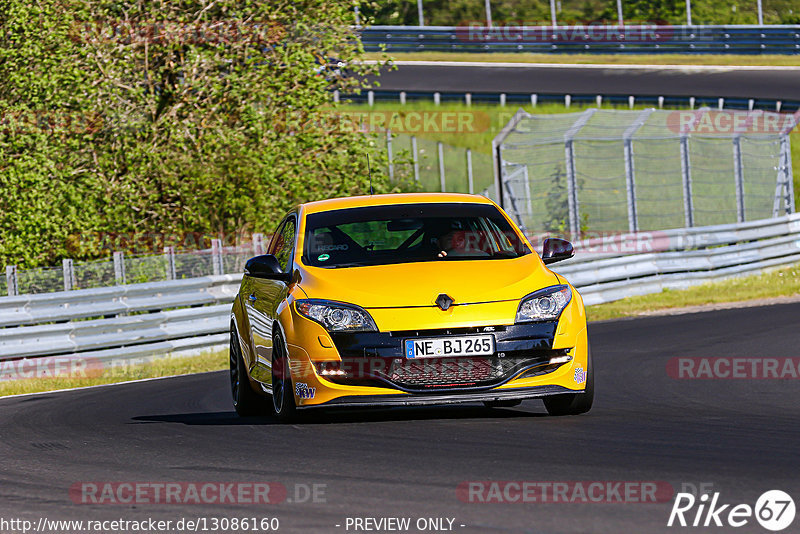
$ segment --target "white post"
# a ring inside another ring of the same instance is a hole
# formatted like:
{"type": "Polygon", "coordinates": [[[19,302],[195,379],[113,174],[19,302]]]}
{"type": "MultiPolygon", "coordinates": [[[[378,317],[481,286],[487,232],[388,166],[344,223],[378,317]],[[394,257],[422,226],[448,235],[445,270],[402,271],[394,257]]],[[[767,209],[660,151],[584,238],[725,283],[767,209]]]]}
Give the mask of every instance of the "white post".
{"type": "Polygon", "coordinates": [[[113,253],[113,258],[115,277],[115,281],[116,285],[126,285],[126,276],[124,258],[124,252],[118,251],[113,253]]]}
{"type": "Polygon", "coordinates": [[[167,280],[174,280],[178,277],[176,276],[175,255],[175,251],[174,246],[165,246],[164,249],[164,254],[166,261],[166,276],[167,280]]]}
{"type": "Polygon", "coordinates": [[[534,94],[531,94],[530,101],[531,99],[531,105],[532,107],[536,107],[538,102],[538,94],[534,94]]]}
{"type": "Polygon", "coordinates": [[[418,18],[419,26],[424,26],[423,8],[422,4],[422,0],[417,0],[418,18]]]}
{"type": "Polygon", "coordinates": [[[74,265],[72,259],[63,259],[62,264],[64,287],[64,291],[71,291],[77,286],[75,273],[74,272],[74,265]]]}
{"type": "Polygon", "coordinates": [[[623,15],[622,4],[621,0],[617,0],[617,5],[618,23],[620,30],[623,28],[624,24],[623,15]]]}
{"type": "MultiPolygon", "coordinates": [[[[485,0],[485,7],[486,19],[487,27],[492,27],[492,18],[491,11],[490,0],[485,0]]],[[[759,7],[760,5],[760,0],[759,2],[759,7]]]]}
{"type": "Polygon", "coordinates": [[[740,135],[737,135],[732,138],[733,144],[734,170],[737,210],[737,221],[740,223],[745,222],[745,209],[744,194],[743,171],[743,165],[741,147],[741,139],[740,135]]]}
{"type": "Polygon", "coordinates": [[[368,104],[371,108],[374,104],[374,91],[370,90],[367,94],[368,100],[368,104]]]}
{"type": "Polygon", "coordinates": [[[335,103],[339,103],[340,101],[340,94],[338,89],[337,89],[333,91],[333,99],[335,103]]]}
{"type": "Polygon", "coordinates": [[[500,101],[500,106],[503,107],[506,105],[507,96],[506,93],[501,93],[499,97],[500,101]]]}
{"type": "Polygon", "coordinates": [[[387,147],[388,169],[388,173],[390,181],[394,181],[394,166],[393,162],[392,141],[392,134],[390,128],[387,132],[387,147]]]}
{"type": "Polygon", "coordinates": [[[253,245],[253,252],[254,256],[265,255],[264,236],[262,233],[254,233],[252,237],[253,245]]]}
{"type": "Polygon", "coordinates": [[[444,156],[443,143],[441,142],[437,142],[438,154],[439,171],[440,179],[441,192],[446,192],[446,182],[445,173],[444,156]]]}
{"type": "Polygon", "coordinates": [[[758,20],[758,24],[759,26],[763,26],[763,17],[762,0],[758,0],[757,2],[758,20]]]}
{"type": "Polygon", "coordinates": [[[212,251],[212,259],[213,275],[219,275],[223,274],[224,268],[223,269],[222,247],[222,243],[220,239],[211,239],[212,251]]]}
{"type": "Polygon", "coordinates": [[[357,4],[354,6],[355,24],[356,27],[360,26],[360,16],[359,7],[357,4]]]}
{"type": "Polygon", "coordinates": [[[8,296],[15,296],[19,294],[18,278],[17,269],[16,265],[11,265],[6,267],[6,272],[7,292],[8,296]]]}
{"type": "Polygon", "coordinates": [[[470,93],[465,93],[465,103],[467,107],[470,107],[472,103],[472,94],[470,93]]]}
{"type": "Polygon", "coordinates": [[[467,148],[466,151],[467,175],[468,181],[468,191],[470,194],[474,194],[474,190],[473,171],[472,162],[471,149],[467,148]]]}
{"type": "Polygon", "coordinates": [[[688,26],[692,26],[691,7],[691,0],[686,0],[686,8],[687,24],[688,26]]]}
{"type": "Polygon", "coordinates": [[[680,145],[681,167],[683,188],[685,219],[685,227],[694,227],[693,199],[692,196],[691,169],[689,149],[688,138],[688,134],[685,133],[680,136],[680,145]]]}
{"type": "Polygon", "coordinates": [[[585,125],[597,110],[596,108],[590,108],[583,112],[576,121],[564,135],[565,147],[565,160],[567,179],[567,187],[569,219],[570,232],[573,239],[578,239],[580,231],[580,223],[578,191],[576,174],[574,148],[574,138],[585,125]]]}
{"type": "Polygon", "coordinates": [[[402,105],[406,105],[406,99],[407,95],[405,91],[401,91],[399,96],[400,104],[402,105]]]}
{"type": "Polygon", "coordinates": [[[412,155],[414,175],[415,182],[419,182],[419,164],[418,151],[417,140],[416,136],[411,136],[412,155]]]}
{"type": "Polygon", "coordinates": [[[441,96],[439,92],[434,92],[433,96],[434,98],[434,104],[438,106],[439,104],[440,106],[441,96]]]}
{"type": "Polygon", "coordinates": [[[550,0],[551,20],[551,24],[553,28],[557,27],[557,22],[556,9],[555,0],[550,0]]]}
{"type": "Polygon", "coordinates": [[[602,106],[602,99],[603,101],[602,95],[596,95],[596,105],[598,108],[602,106]]]}

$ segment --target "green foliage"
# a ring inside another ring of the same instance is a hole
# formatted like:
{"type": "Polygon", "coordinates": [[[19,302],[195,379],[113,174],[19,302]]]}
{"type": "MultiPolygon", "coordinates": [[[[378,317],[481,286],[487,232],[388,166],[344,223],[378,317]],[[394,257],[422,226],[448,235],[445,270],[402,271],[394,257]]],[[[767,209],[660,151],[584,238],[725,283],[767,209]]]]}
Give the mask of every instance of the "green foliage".
{"type": "MultiPolygon", "coordinates": [[[[353,91],[357,81],[328,66],[331,60],[347,62],[349,70],[364,74],[375,69],[354,64],[363,51],[352,31],[352,3],[345,0],[313,0],[262,2],[231,0],[216,1],[44,0],[33,4],[22,0],[1,0],[0,13],[0,262],[31,266],[54,263],[59,257],[90,258],[109,254],[97,246],[96,233],[210,234],[223,235],[255,231],[271,232],[279,217],[296,202],[367,192],[366,154],[376,157],[375,139],[329,118],[335,109],[330,90],[353,91]]],[[[373,185],[378,193],[390,190],[384,159],[373,160],[373,185]]]]}

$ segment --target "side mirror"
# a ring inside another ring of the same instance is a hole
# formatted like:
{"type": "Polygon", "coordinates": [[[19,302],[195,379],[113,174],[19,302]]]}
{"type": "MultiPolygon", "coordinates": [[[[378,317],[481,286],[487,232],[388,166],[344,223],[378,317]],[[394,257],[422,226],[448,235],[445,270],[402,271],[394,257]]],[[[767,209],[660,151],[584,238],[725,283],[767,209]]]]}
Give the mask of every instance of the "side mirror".
{"type": "Polygon", "coordinates": [[[572,244],[568,241],[558,238],[545,238],[543,245],[543,251],[541,257],[545,265],[571,258],[574,256],[574,250],[572,244]]]}
{"type": "Polygon", "coordinates": [[[244,271],[245,275],[257,278],[277,280],[288,284],[291,280],[292,274],[283,272],[277,259],[272,254],[267,254],[254,257],[247,261],[244,271]]]}

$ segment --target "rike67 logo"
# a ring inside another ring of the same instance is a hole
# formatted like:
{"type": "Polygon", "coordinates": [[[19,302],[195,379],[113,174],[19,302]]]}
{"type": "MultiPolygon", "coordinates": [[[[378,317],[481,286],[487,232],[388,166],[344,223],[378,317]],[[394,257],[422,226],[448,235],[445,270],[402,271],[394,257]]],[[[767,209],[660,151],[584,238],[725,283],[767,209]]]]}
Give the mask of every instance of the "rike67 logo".
{"type": "Polygon", "coordinates": [[[754,518],[762,527],[771,531],[782,531],[792,524],[796,511],[795,504],[791,496],[780,490],[771,490],[762,494],[757,500],[754,507],[748,504],[732,504],[720,502],[720,493],[716,492],[710,497],[706,492],[697,499],[692,493],[677,493],[669,518],[667,526],[696,527],[719,527],[726,526],[737,528],[747,525],[754,518]]]}

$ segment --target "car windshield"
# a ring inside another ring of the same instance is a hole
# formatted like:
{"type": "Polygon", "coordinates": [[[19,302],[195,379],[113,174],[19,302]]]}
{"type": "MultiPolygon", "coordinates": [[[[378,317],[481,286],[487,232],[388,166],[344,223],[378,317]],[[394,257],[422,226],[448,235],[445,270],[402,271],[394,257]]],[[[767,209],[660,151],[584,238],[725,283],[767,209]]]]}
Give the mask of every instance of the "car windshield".
{"type": "Polygon", "coordinates": [[[341,209],[307,215],[304,240],[303,263],[314,267],[335,268],[415,262],[503,259],[516,258],[530,253],[530,249],[495,206],[486,204],[454,203],[425,203],[341,209]]]}

